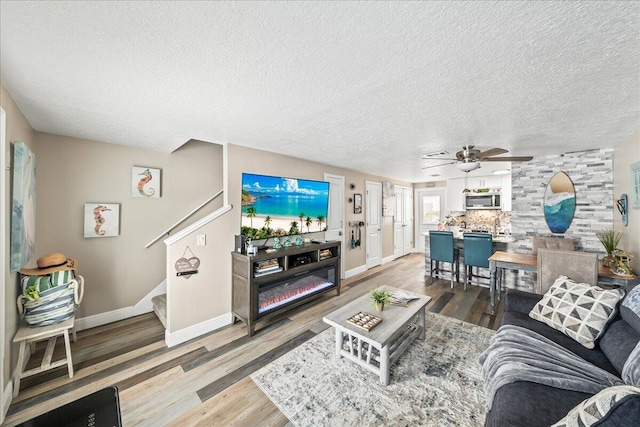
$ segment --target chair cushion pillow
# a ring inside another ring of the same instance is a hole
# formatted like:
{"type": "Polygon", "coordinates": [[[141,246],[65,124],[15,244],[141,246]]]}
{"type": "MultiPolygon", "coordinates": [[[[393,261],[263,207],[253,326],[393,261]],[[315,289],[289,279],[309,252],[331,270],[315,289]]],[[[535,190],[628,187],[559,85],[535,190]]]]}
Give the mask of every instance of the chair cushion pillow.
{"type": "Polygon", "coordinates": [[[632,400],[640,399],[640,388],[624,385],[606,388],[597,394],[585,400],[572,409],[566,416],[556,423],[551,427],[581,427],[604,424],[607,419],[614,416],[616,411],[628,412],[627,404],[632,400]]]}
{"type": "Polygon", "coordinates": [[[599,287],[583,283],[577,283],[565,276],[560,276],[554,283],[530,312],[529,316],[534,319],[540,321],[572,338],[587,348],[594,349],[596,341],[603,332],[608,322],[615,316],[618,303],[623,295],[620,290],[605,290],[599,287]]]}

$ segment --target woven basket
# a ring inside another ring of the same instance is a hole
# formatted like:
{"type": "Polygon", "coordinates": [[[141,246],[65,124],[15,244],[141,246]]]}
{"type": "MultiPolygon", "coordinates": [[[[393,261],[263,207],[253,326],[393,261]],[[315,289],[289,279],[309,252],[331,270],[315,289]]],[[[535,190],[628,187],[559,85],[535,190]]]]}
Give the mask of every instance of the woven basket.
{"type": "Polygon", "coordinates": [[[81,276],[79,276],[81,283],[74,279],[67,283],[42,291],[39,298],[33,301],[29,301],[21,295],[18,299],[18,307],[20,314],[24,313],[25,320],[28,325],[34,327],[40,327],[59,323],[72,317],[75,313],[75,311],[82,298],[82,281],[81,276]]]}

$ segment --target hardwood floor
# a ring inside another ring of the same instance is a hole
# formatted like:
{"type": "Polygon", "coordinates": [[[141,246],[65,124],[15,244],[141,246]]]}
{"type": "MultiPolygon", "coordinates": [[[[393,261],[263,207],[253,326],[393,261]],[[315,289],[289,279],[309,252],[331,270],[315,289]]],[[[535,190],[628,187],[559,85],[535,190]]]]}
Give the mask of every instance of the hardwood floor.
{"type": "MultiPolygon", "coordinates": [[[[78,332],[78,343],[71,343],[76,376],[70,380],[65,369],[54,370],[23,380],[19,396],[13,400],[3,426],[12,426],[108,386],[115,385],[119,389],[123,423],[126,427],[139,426],[201,426],[224,425],[247,426],[285,426],[289,421],[248,377],[251,373],[327,328],[321,319],[324,314],[368,292],[371,288],[384,284],[432,296],[428,310],[489,328],[496,328],[503,307],[499,304],[496,317],[489,314],[489,289],[472,286],[464,293],[461,284],[451,290],[447,280],[436,280],[432,285],[424,275],[424,255],[412,254],[343,281],[342,292],[338,298],[333,291],[310,304],[294,309],[267,326],[258,323],[258,333],[248,339],[245,324],[239,323],[169,349],[164,342],[164,328],[153,313],[78,332]]],[[[30,363],[35,365],[44,351],[45,344],[40,343],[30,363]]],[[[64,347],[58,343],[53,360],[63,355],[64,347]]]]}

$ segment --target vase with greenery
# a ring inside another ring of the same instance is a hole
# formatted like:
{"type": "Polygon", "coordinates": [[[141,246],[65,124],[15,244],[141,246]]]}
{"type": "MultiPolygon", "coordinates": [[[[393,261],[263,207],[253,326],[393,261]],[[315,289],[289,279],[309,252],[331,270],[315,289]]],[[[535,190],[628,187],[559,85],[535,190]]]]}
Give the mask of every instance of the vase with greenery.
{"type": "Polygon", "coordinates": [[[373,299],[376,310],[380,312],[383,311],[385,302],[387,302],[389,298],[389,292],[386,290],[371,289],[370,294],[371,298],[373,299]]]}
{"type": "Polygon", "coordinates": [[[622,238],[623,232],[612,229],[607,229],[603,230],[596,231],[596,235],[603,246],[608,255],[603,258],[603,265],[607,267],[615,266],[616,260],[614,256],[613,257],[613,252],[617,247],[622,238]]]}

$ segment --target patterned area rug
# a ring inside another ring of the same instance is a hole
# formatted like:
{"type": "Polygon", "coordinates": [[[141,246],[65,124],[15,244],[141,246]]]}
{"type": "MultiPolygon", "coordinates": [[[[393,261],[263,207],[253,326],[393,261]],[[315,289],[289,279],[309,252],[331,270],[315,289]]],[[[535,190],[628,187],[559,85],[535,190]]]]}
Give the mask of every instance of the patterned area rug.
{"type": "Polygon", "coordinates": [[[334,329],[330,328],[251,375],[253,380],[295,426],[299,426],[440,426],[476,427],[485,424],[485,400],[478,357],[489,345],[494,331],[433,313],[426,313],[426,340],[416,340],[391,368],[391,383],[387,386],[381,385],[377,376],[352,362],[335,356],[334,329]]]}

